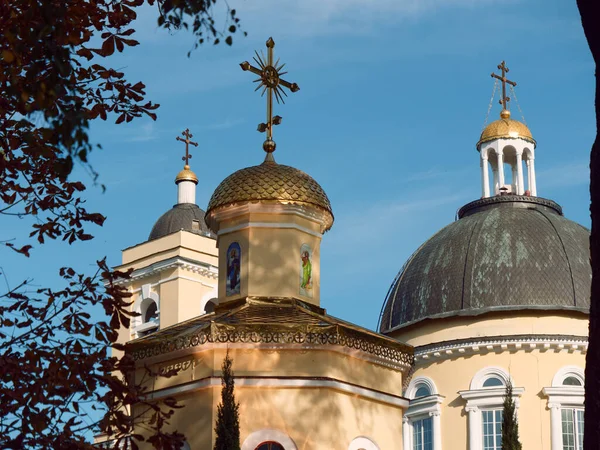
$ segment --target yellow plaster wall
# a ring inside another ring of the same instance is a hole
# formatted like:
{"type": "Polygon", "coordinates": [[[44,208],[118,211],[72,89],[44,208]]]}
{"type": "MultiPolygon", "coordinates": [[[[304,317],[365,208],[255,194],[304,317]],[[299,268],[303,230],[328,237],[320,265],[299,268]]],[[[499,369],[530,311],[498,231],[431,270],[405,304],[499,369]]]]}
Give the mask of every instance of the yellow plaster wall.
{"type": "MultiPolygon", "coordinates": [[[[266,428],[275,428],[289,435],[301,450],[346,450],[353,438],[366,436],[374,440],[382,450],[402,450],[402,408],[329,388],[303,387],[264,387],[244,386],[237,383],[235,393],[240,405],[240,430],[242,443],[252,432],[266,428]]],[[[264,376],[273,377],[328,377],[401,396],[402,373],[358,358],[327,350],[317,351],[247,349],[239,348],[229,350],[235,376],[240,377],[264,376]]],[[[177,394],[178,399],[186,404],[185,408],[177,411],[172,421],[172,429],[183,430],[192,449],[211,449],[213,444],[217,405],[220,401],[220,386],[202,388],[190,393],[177,394]]],[[[181,371],[175,377],[154,379],[148,386],[153,390],[171,388],[209,377],[220,377],[222,362],[227,349],[212,347],[202,352],[154,364],[154,368],[165,370],[176,368],[181,371]]],[[[140,381],[142,371],[137,374],[140,381]]]]}
{"type": "MultiPolygon", "coordinates": [[[[237,376],[253,376],[270,377],[274,376],[299,377],[327,377],[398,396],[402,396],[402,373],[394,369],[345,354],[327,350],[304,350],[230,349],[230,356],[234,361],[234,371],[237,376]]],[[[222,362],[226,353],[225,349],[219,348],[215,350],[208,350],[154,364],[158,370],[165,371],[171,368],[176,368],[180,371],[176,376],[168,378],[158,378],[152,381],[153,390],[168,388],[172,386],[213,376],[220,376],[222,362]]]]}
{"type": "Polygon", "coordinates": [[[153,263],[167,259],[173,256],[183,256],[204,261],[210,264],[217,265],[217,249],[215,240],[188,232],[182,231],[165,236],[161,238],[139,244],[123,250],[122,255],[122,267],[134,265],[139,268],[153,263]],[[142,260],[144,265],[139,265],[142,260]]]}
{"type": "MultiPolygon", "coordinates": [[[[212,277],[179,267],[173,267],[151,275],[129,281],[126,288],[133,294],[130,300],[134,309],[141,301],[141,286],[151,284],[151,291],[159,295],[160,307],[160,325],[161,329],[192,318],[202,314],[202,302],[213,296],[212,291],[216,291],[217,280],[212,277]]],[[[172,257],[181,257],[218,267],[218,251],[216,245],[216,240],[182,231],[161,238],[140,244],[124,250],[122,255],[123,263],[118,269],[125,270],[132,268],[136,270],[143,269],[172,257]]],[[[133,329],[120,329],[119,334],[119,342],[127,342],[136,336],[133,329]]]]}
{"type": "Polygon", "coordinates": [[[218,245],[220,250],[219,265],[219,273],[227,274],[227,250],[232,242],[239,242],[242,253],[241,281],[240,294],[226,297],[226,276],[219,277],[219,302],[224,302],[247,296],[295,297],[316,305],[320,305],[320,249],[321,235],[317,236],[292,228],[276,228],[281,224],[295,224],[319,233],[319,226],[314,222],[291,214],[249,214],[229,219],[220,224],[220,230],[239,226],[251,222],[272,223],[274,228],[261,228],[257,227],[247,228],[220,235],[218,245]],[[312,250],[312,297],[300,295],[301,257],[300,251],[302,244],[308,244],[312,250]]]}
{"type": "Polygon", "coordinates": [[[578,352],[570,353],[566,350],[522,351],[480,354],[437,362],[433,361],[425,364],[420,361],[412,377],[427,376],[433,380],[440,394],[446,397],[442,406],[441,418],[442,434],[444,441],[444,448],[457,449],[468,449],[468,417],[464,409],[466,402],[459,396],[458,391],[470,389],[470,383],[474,375],[480,370],[490,366],[499,367],[510,373],[516,387],[526,388],[520,399],[520,406],[518,413],[520,440],[524,449],[551,450],[550,412],[547,408],[547,399],[542,394],[542,388],[551,386],[552,379],[558,370],[564,366],[573,365],[585,368],[585,356],[578,352]]]}
{"type": "Polygon", "coordinates": [[[588,336],[588,316],[575,312],[520,311],[517,313],[513,312],[495,313],[473,317],[453,317],[435,320],[425,321],[414,326],[397,330],[388,334],[400,341],[416,347],[433,343],[467,338],[512,335],[528,335],[532,334],[541,335],[545,334],[554,335],[558,334],[569,335],[588,336]]]}

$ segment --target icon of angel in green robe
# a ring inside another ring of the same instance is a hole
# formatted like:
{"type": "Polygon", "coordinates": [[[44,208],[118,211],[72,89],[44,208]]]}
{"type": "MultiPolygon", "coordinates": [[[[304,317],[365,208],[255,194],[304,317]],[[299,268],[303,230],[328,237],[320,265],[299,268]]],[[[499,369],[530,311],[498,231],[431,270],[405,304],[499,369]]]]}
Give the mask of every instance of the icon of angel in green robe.
{"type": "Polygon", "coordinates": [[[307,244],[303,244],[301,248],[301,261],[300,284],[300,294],[305,296],[312,297],[312,270],[311,251],[307,244]]]}

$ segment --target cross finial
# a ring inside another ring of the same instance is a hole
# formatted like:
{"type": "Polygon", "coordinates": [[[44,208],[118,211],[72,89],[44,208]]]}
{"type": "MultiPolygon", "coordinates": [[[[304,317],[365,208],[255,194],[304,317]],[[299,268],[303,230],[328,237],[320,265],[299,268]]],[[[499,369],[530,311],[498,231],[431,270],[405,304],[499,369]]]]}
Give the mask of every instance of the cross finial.
{"type": "Polygon", "coordinates": [[[262,87],[261,97],[267,91],[267,112],[266,123],[260,123],[258,126],[258,132],[266,132],[266,140],[263,145],[263,149],[269,154],[275,150],[275,143],[272,139],[272,127],[281,123],[282,116],[272,116],[273,108],[273,93],[277,102],[285,103],[282,96],[288,96],[283,87],[288,89],[292,92],[297,92],[300,88],[296,83],[292,83],[285,81],[280,77],[288,72],[281,72],[285,64],[279,65],[279,58],[274,64],[273,59],[273,51],[275,44],[272,38],[269,38],[266,43],[267,49],[267,58],[255,51],[255,55],[254,60],[259,67],[254,67],[247,60],[240,64],[241,68],[245,71],[250,71],[260,77],[253,82],[260,82],[255,91],[262,87]]]}
{"type": "Polygon", "coordinates": [[[507,79],[505,74],[509,72],[508,66],[507,68],[504,60],[497,67],[501,72],[501,76],[494,73],[491,74],[492,77],[502,81],[502,99],[498,102],[503,106],[503,111],[508,111],[508,103],[511,99],[506,94],[506,82],[514,87],[518,84],[517,83],[507,79]]]}
{"type": "Polygon", "coordinates": [[[184,130],[181,135],[185,136],[185,140],[177,135],[176,140],[183,142],[186,144],[186,151],[185,156],[182,157],[182,160],[185,161],[185,166],[189,166],[189,161],[192,157],[192,156],[189,152],[189,146],[190,144],[195,146],[196,148],[199,144],[190,140],[193,136],[189,131],[189,129],[184,130]]]}

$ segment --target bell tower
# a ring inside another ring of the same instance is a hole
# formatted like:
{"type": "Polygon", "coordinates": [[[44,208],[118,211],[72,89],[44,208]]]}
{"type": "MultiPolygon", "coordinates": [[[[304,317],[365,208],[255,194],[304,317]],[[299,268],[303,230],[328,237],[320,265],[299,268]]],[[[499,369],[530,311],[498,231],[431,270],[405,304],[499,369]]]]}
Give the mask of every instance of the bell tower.
{"type": "Polygon", "coordinates": [[[492,72],[491,76],[502,82],[502,93],[500,119],[489,124],[483,131],[477,145],[477,149],[480,154],[480,165],[482,173],[482,198],[498,195],[511,194],[533,196],[537,196],[537,192],[534,161],[536,143],[528,127],[522,122],[512,119],[508,107],[510,99],[506,92],[507,83],[512,91],[517,83],[506,78],[506,74],[509,70],[503,61],[498,67],[501,71],[501,76],[492,72]],[[507,174],[505,170],[507,165],[510,172],[512,182],[506,183],[507,174]],[[492,171],[492,182],[490,190],[490,167],[492,171]],[[527,176],[527,182],[525,182],[525,172],[527,176]]]}

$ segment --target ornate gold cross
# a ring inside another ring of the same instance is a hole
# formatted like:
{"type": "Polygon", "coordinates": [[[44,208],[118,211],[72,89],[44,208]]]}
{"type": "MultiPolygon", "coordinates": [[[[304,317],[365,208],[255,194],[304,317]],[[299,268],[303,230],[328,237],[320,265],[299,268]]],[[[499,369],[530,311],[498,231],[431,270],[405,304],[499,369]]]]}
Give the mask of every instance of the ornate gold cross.
{"type": "Polygon", "coordinates": [[[518,84],[517,83],[507,79],[505,74],[509,72],[508,66],[507,68],[504,61],[502,61],[500,65],[497,66],[499,70],[501,70],[502,74],[501,76],[494,73],[491,74],[492,77],[502,81],[502,99],[498,102],[503,106],[503,110],[508,110],[508,103],[511,99],[506,94],[506,82],[514,87],[518,84]]]}
{"type": "Polygon", "coordinates": [[[281,116],[273,116],[273,93],[278,103],[285,103],[283,97],[288,95],[282,87],[288,88],[291,92],[296,92],[301,88],[295,83],[290,83],[280,77],[288,72],[281,72],[285,64],[279,65],[279,59],[273,64],[273,50],[275,43],[271,37],[266,42],[267,50],[266,62],[263,54],[262,58],[255,50],[256,57],[253,58],[259,68],[254,67],[247,60],[239,64],[244,71],[249,71],[259,76],[259,78],[253,81],[260,83],[255,90],[256,91],[262,87],[261,97],[267,91],[267,122],[258,124],[258,132],[266,132],[266,140],[263,147],[266,152],[271,154],[275,149],[275,144],[272,140],[272,127],[281,123],[281,116]]]}
{"type": "Polygon", "coordinates": [[[189,146],[190,144],[195,146],[196,148],[199,144],[190,140],[193,136],[189,131],[189,129],[184,130],[181,135],[185,136],[185,140],[177,135],[176,140],[183,142],[186,144],[186,152],[185,156],[182,157],[182,160],[185,161],[185,165],[188,166],[189,161],[192,157],[192,156],[189,152],[189,146]]]}

